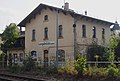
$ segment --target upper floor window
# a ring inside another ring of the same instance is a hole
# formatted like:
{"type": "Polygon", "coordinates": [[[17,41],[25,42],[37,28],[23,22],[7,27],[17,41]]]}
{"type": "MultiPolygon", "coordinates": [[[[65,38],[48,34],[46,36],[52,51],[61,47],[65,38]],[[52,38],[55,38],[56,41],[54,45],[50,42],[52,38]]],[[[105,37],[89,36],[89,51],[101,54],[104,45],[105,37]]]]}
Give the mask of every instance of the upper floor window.
{"type": "Polygon", "coordinates": [[[93,27],[92,31],[93,29],[93,36],[91,37],[96,38],[96,27],[93,27]]]}
{"type": "Polygon", "coordinates": [[[59,25],[59,37],[63,37],[63,30],[62,25],[59,25]]]}
{"type": "Polygon", "coordinates": [[[65,60],[65,51],[63,50],[58,50],[58,61],[60,62],[64,62],[65,60]]]}
{"type": "Polygon", "coordinates": [[[44,21],[48,20],[48,15],[45,15],[44,17],[44,21]]]}
{"type": "Polygon", "coordinates": [[[82,37],[86,37],[86,25],[82,25],[82,37]]]}
{"type": "Polygon", "coordinates": [[[48,27],[44,28],[44,38],[47,39],[48,39],[48,28],[46,28],[48,27]]]}
{"type": "Polygon", "coordinates": [[[33,29],[32,32],[32,40],[35,40],[35,29],[33,29]]]}
{"type": "Polygon", "coordinates": [[[105,39],[105,30],[106,29],[102,28],[102,39],[105,39]]]}

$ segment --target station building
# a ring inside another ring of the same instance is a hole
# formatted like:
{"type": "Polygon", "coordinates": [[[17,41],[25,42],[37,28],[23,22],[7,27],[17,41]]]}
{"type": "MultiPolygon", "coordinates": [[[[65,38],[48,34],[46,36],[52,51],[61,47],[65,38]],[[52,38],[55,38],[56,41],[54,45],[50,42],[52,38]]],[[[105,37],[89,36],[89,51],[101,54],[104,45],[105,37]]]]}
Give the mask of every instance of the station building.
{"type": "Polygon", "coordinates": [[[39,63],[50,63],[55,62],[56,58],[56,37],[58,37],[58,62],[61,63],[67,61],[73,61],[74,59],[74,49],[75,35],[76,37],[76,42],[79,47],[79,51],[82,52],[83,55],[86,55],[86,51],[88,46],[89,46],[94,42],[99,45],[103,45],[109,46],[110,32],[110,26],[114,24],[114,23],[99,19],[91,17],[87,15],[87,12],[85,12],[85,15],[77,13],[70,9],[69,8],[69,3],[65,3],[65,4],[64,8],[59,8],[51,6],[45,4],[41,4],[36,8],[25,18],[17,25],[20,27],[20,31],[23,32],[21,28],[25,28],[25,34],[23,38],[25,41],[25,42],[21,49],[19,47],[15,49],[8,49],[8,55],[10,55],[11,54],[14,60],[12,61],[15,62],[20,62],[21,57],[22,58],[26,58],[26,56],[31,56],[33,60],[39,63]],[[76,31],[74,31],[73,23],[74,24],[76,24],[76,31]],[[56,29],[56,25],[58,29],[57,31],[56,29]],[[58,35],[58,36],[55,35],[59,34],[58,35]],[[24,46],[25,44],[25,48],[24,46]]]}

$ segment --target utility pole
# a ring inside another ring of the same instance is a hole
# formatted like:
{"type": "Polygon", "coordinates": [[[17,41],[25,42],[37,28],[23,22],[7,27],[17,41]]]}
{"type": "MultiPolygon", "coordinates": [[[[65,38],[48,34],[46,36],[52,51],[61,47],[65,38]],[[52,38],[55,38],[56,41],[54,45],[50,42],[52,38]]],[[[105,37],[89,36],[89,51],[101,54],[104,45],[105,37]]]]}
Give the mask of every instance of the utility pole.
{"type": "Polygon", "coordinates": [[[56,67],[58,67],[58,10],[57,8],[56,19],[56,67]]]}
{"type": "Polygon", "coordinates": [[[74,60],[76,60],[76,45],[77,47],[76,42],[76,25],[74,21],[73,27],[74,39],[74,60]]]}
{"type": "Polygon", "coordinates": [[[74,22],[73,27],[74,39],[74,60],[76,60],[77,48],[77,41],[76,34],[77,36],[76,31],[76,24],[79,19],[79,18],[75,16],[75,12],[74,14],[74,22]]]}

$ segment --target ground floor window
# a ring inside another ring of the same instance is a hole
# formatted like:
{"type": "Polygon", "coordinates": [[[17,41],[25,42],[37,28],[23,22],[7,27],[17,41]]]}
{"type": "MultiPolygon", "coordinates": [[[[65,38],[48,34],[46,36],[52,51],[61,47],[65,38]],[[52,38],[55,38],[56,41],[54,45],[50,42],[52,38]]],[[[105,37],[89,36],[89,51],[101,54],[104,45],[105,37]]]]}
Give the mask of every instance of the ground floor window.
{"type": "Polygon", "coordinates": [[[24,61],[23,60],[23,53],[20,53],[19,58],[20,62],[24,61]]]}
{"type": "Polygon", "coordinates": [[[58,50],[58,61],[61,62],[65,62],[65,51],[63,50],[58,50]]]}
{"type": "Polygon", "coordinates": [[[37,61],[37,52],[35,51],[31,51],[31,60],[33,61],[37,61]]]}
{"type": "Polygon", "coordinates": [[[12,54],[10,52],[8,60],[9,61],[9,65],[12,65],[12,54]]]}
{"type": "Polygon", "coordinates": [[[14,53],[13,56],[13,62],[16,63],[17,63],[18,59],[18,57],[16,53],[14,53]]]}

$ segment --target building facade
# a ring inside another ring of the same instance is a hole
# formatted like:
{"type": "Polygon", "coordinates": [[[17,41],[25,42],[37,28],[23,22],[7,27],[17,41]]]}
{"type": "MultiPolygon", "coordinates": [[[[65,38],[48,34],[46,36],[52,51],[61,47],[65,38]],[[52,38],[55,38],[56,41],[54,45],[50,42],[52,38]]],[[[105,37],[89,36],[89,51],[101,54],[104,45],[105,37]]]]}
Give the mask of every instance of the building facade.
{"type": "Polygon", "coordinates": [[[7,65],[9,65],[16,64],[16,63],[20,65],[22,65],[23,61],[25,58],[25,35],[24,37],[25,32],[23,32],[25,31],[21,32],[20,36],[17,40],[16,43],[11,46],[11,48],[7,48],[7,54],[8,56],[7,61],[7,65]]]}
{"type": "Polygon", "coordinates": [[[57,33],[58,33],[58,62],[61,63],[67,61],[73,61],[74,57],[74,34],[76,33],[76,42],[78,46],[79,44],[79,51],[83,53],[81,54],[85,54],[86,51],[88,46],[95,42],[96,43],[99,45],[103,45],[104,44],[107,46],[109,46],[110,31],[110,27],[113,23],[106,21],[98,19],[84,15],[76,13],[73,10],[69,9],[69,5],[70,4],[66,3],[64,9],[58,8],[52,6],[44,5],[46,4],[41,4],[35,9],[23,20],[17,25],[21,27],[20,28],[21,31],[24,26],[25,28],[25,56],[26,56],[30,55],[32,58],[32,60],[39,62],[37,63],[42,63],[47,64],[55,62],[56,58],[56,38],[57,33]],[[73,24],[76,24],[76,29],[75,33],[73,31],[73,24]],[[57,31],[59,31],[56,33],[56,25],[58,29],[57,31]]]}

